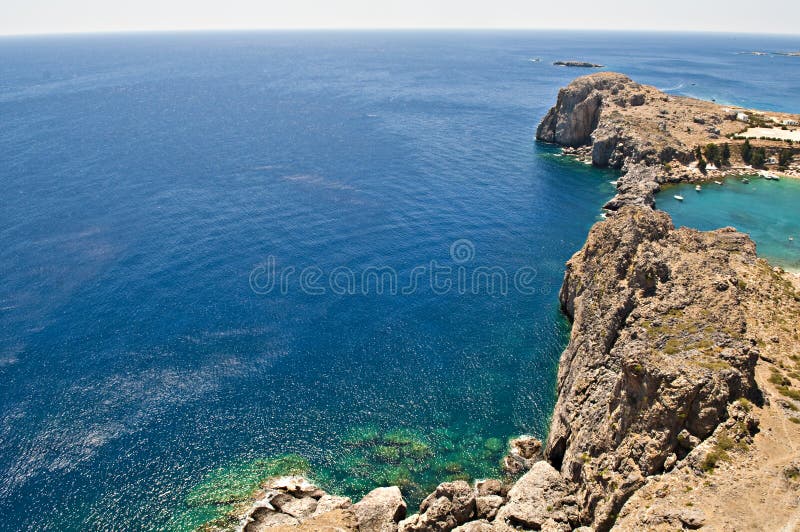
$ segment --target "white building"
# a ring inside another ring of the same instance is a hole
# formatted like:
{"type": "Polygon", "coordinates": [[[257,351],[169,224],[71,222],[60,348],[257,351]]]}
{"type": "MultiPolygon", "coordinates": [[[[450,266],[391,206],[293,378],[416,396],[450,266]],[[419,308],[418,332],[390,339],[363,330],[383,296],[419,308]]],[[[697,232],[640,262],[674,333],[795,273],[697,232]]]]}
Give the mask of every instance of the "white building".
{"type": "Polygon", "coordinates": [[[796,121],[798,120],[789,119],[783,120],[783,125],[791,126],[795,126],[800,125],[800,122],[796,121]]]}
{"type": "Polygon", "coordinates": [[[749,115],[745,113],[741,112],[738,112],[735,118],[739,121],[745,122],[749,122],[749,115]]]}

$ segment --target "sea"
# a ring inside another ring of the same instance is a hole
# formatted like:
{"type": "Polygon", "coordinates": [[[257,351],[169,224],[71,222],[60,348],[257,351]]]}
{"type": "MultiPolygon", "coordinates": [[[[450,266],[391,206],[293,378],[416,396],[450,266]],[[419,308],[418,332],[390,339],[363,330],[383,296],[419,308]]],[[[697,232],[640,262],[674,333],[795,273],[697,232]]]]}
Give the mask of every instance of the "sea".
{"type": "MultiPolygon", "coordinates": [[[[440,481],[496,476],[509,438],[523,433],[545,438],[554,400],[557,363],[570,332],[557,300],[565,261],[578,250],[613,190],[614,171],[591,169],[534,140],[535,128],[564,85],[588,70],[552,66],[557,59],[592,61],[668,92],[777,111],[800,111],[800,57],[746,53],[798,51],[800,36],[518,31],[124,33],[120,34],[0,38],[0,509],[3,530],[194,530],[211,521],[221,523],[269,474],[302,473],[332,492],[357,498],[378,485],[399,484],[412,506],[440,481]]],[[[720,192],[709,189],[677,206],[666,205],[681,223],[711,228],[746,222],[766,255],[797,264],[800,239],[787,251],[789,233],[798,236],[800,186],[752,182],[746,199],[730,209],[710,208],[720,192]],[[763,235],[775,231],[779,249],[763,235]]]]}

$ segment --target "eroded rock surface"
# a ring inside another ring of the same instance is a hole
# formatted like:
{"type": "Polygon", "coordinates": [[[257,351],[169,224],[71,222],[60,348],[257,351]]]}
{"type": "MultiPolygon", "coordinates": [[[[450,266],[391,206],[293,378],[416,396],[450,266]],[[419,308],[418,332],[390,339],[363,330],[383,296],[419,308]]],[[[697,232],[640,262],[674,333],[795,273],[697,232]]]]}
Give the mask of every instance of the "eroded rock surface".
{"type": "Polygon", "coordinates": [[[755,247],[748,237],[729,228],[705,233],[687,229],[674,229],[668,215],[646,207],[627,206],[592,229],[583,249],[569,261],[560,296],[562,307],[574,323],[570,343],[562,356],[558,379],[558,399],[545,452],[546,458],[576,485],[583,523],[607,529],[625,501],[649,476],[662,472],[669,456],[685,457],[687,450],[678,436],[684,433],[703,441],[726,417],[729,403],[755,391],[753,376],[758,351],[746,338],[746,326],[737,274],[730,264],[731,256],[756,263],[755,247]]]}
{"type": "Polygon", "coordinates": [[[509,444],[509,452],[503,459],[502,464],[504,471],[510,474],[515,475],[527,470],[531,468],[535,462],[542,458],[542,442],[533,436],[523,435],[511,440],[509,444]]]}
{"type": "Polygon", "coordinates": [[[357,519],[360,532],[394,532],[398,530],[398,524],[406,515],[407,506],[398,487],[381,487],[372,491],[352,507],[357,519]]]}
{"type": "Polygon", "coordinates": [[[693,160],[692,150],[696,143],[703,146],[707,142],[708,132],[687,130],[685,123],[702,114],[728,131],[735,132],[738,126],[729,120],[725,125],[725,109],[712,103],[678,96],[667,95],[654,87],[638,84],[621,73],[603,72],[578,78],[560,91],[556,105],[550,110],[537,129],[536,139],[571,147],[587,146],[593,165],[620,168],[627,162],[654,165],[675,160],[685,163],[693,160]]]}

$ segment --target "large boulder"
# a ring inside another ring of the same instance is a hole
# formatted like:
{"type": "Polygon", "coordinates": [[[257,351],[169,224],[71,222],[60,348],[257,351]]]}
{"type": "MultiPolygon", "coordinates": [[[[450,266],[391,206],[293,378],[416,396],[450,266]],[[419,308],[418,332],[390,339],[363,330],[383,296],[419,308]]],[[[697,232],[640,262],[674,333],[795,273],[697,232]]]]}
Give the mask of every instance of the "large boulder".
{"type": "Polygon", "coordinates": [[[415,514],[401,522],[399,528],[400,532],[448,532],[474,518],[476,514],[476,492],[464,481],[442,483],[420,504],[420,513],[415,514]]]}
{"type": "Polygon", "coordinates": [[[559,530],[570,531],[579,524],[579,512],[573,494],[573,487],[547,462],[539,461],[515,483],[509,492],[507,503],[499,509],[493,524],[497,532],[510,532],[518,530],[559,530]]]}
{"type": "Polygon", "coordinates": [[[504,470],[512,475],[530,469],[535,462],[541,459],[542,446],[542,442],[533,436],[524,435],[511,440],[509,444],[509,453],[503,458],[502,465],[504,470]]]}
{"type": "Polygon", "coordinates": [[[397,486],[377,488],[366,495],[363,499],[351,506],[358,523],[359,532],[397,532],[398,524],[406,515],[407,506],[398,487],[397,486]]]}
{"type": "Polygon", "coordinates": [[[320,515],[335,510],[349,509],[352,505],[350,498],[325,494],[319,499],[313,515],[320,515]]]}
{"type": "Polygon", "coordinates": [[[492,524],[485,520],[480,520],[476,521],[472,521],[453,529],[453,532],[494,532],[495,530],[492,524]]]}
{"type": "Polygon", "coordinates": [[[352,510],[342,509],[337,509],[314,516],[296,525],[288,524],[284,524],[272,526],[265,530],[265,532],[356,532],[358,529],[357,522],[352,510]]]}

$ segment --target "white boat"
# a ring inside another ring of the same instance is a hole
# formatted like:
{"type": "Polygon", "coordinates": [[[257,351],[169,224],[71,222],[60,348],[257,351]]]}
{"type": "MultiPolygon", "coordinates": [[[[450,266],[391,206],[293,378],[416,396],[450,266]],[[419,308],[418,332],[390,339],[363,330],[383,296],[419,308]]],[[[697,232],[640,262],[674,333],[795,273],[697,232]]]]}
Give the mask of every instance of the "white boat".
{"type": "Polygon", "coordinates": [[[720,186],[724,184],[722,181],[715,181],[714,180],[715,184],[720,185],[720,186]]]}
{"type": "Polygon", "coordinates": [[[745,177],[745,178],[742,179],[742,183],[747,184],[749,184],[749,179],[745,177]]]}
{"type": "Polygon", "coordinates": [[[674,195],[674,198],[679,201],[683,201],[684,199],[684,197],[680,195],[674,195]]]}
{"type": "Polygon", "coordinates": [[[698,192],[700,192],[702,189],[701,184],[700,186],[699,184],[695,186],[695,190],[698,192]]]}

